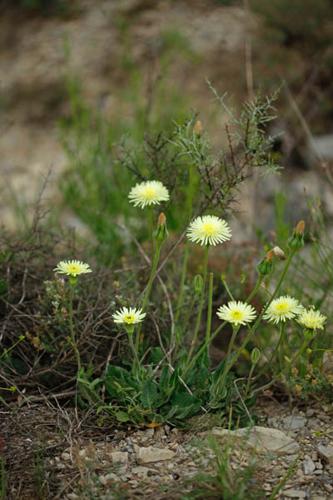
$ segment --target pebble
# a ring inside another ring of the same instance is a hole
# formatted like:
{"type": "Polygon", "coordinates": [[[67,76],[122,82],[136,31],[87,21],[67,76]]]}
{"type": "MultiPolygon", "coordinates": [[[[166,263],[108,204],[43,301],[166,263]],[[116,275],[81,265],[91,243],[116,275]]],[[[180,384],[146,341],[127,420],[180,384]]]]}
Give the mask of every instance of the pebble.
{"type": "Polygon", "coordinates": [[[128,452],[116,451],[115,451],[111,453],[111,458],[113,463],[117,463],[126,464],[128,461],[128,452]]]}
{"type": "Polygon", "coordinates": [[[284,496],[291,498],[301,499],[306,498],[306,494],[304,491],[293,489],[289,489],[283,491],[284,496]]]}
{"type": "Polygon", "coordinates": [[[313,473],[315,471],[316,467],[315,463],[313,461],[309,456],[305,456],[305,458],[303,462],[303,470],[305,475],[309,475],[313,473]]]}
{"type": "Polygon", "coordinates": [[[119,477],[115,474],[114,473],[110,473],[108,474],[103,476],[99,476],[99,479],[102,485],[103,483],[104,487],[106,485],[111,481],[119,481],[119,477]]]}
{"type": "Polygon", "coordinates": [[[171,450],[164,448],[157,448],[150,446],[148,447],[140,447],[137,452],[137,457],[138,463],[144,464],[145,463],[156,462],[168,460],[172,459],[172,458],[177,454],[171,450]]]}
{"type": "Polygon", "coordinates": [[[132,472],[135,476],[136,475],[141,478],[146,478],[151,469],[148,468],[143,466],[132,467],[132,472]]]}
{"type": "Polygon", "coordinates": [[[327,462],[331,465],[333,465],[333,446],[329,445],[325,446],[323,445],[319,445],[317,448],[319,455],[327,462]]]}
{"type": "Polygon", "coordinates": [[[291,415],[291,416],[284,417],[281,421],[283,426],[286,430],[299,430],[304,428],[307,422],[306,418],[302,416],[295,416],[291,415]]]}
{"type": "Polygon", "coordinates": [[[230,431],[226,429],[219,428],[215,428],[210,432],[214,435],[219,436],[229,436],[245,438],[248,444],[256,449],[260,452],[274,452],[281,455],[286,454],[296,454],[299,450],[299,444],[292,438],[288,436],[282,431],[277,429],[258,426],[255,426],[251,429],[247,428],[239,429],[235,431],[230,431]]]}

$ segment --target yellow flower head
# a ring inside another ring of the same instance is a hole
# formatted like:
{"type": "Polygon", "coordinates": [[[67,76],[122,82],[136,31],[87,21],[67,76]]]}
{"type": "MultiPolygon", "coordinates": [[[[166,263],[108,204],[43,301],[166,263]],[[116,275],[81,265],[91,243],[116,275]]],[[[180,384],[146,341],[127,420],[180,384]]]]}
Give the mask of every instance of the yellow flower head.
{"type": "Polygon", "coordinates": [[[231,301],[224,305],[219,308],[217,312],[217,316],[222,320],[226,321],[236,326],[243,325],[250,323],[254,320],[256,316],[256,312],[254,308],[249,304],[239,301],[231,301]]]}
{"type": "Polygon", "coordinates": [[[133,203],[136,208],[138,206],[143,209],[147,206],[153,205],[157,205],[164,201],[169,201],[169,193],[167,189],[161,182],[157,181],[147,181],[142,183],[136,184],[131,190],[129,194],[129,199],[131,203],[133,203]]]}
{"type": "Polygon", "coordinates": [[[203,246],[206,245],[212,245],[214,246],[218,244],[231,239],[231,231],[229,226],[226,221],[220,218],[215,216],[207,215],[208,216],[197,217],[189,226],[187,231],[187,235],[190,240],[203,246]]]}
{"type": "Polygon", "coordinates": [[[281,296],[278,298],[273,300],[265,312],[263,318],[271,322],[276,324],[280,322],[284,322],[295,318],[301,313],[303,308],[296,299],[289,296],[281,296]]]}
{"type": "Polygon", "coordinates": [[[114,320],[114,322],[119,324],[134,325],[141,322],[145,318],[146,314],[142,312],[142,309],[130,308],[123,307],[123,308],[118,311],[114,314],[112,316],[114,320]]]}
{"type": "Polygon", "coordinates": [[[88,273],[92,272],[89,265],[81,261],[75,260],[68,260],[64,261],[60,261],[54,269],[55,272],[59,274],[64,274],[71,277],[76,277],[79,275],[88,273]]]}
{"type": "Polygon", "coordinates": [[[306,328],[311,330],[324,329],[324,325],[327,319],[327,317],[323,315],[312,307],[308,309],[303,309],[297,320],[297,322],[306,328]]]}

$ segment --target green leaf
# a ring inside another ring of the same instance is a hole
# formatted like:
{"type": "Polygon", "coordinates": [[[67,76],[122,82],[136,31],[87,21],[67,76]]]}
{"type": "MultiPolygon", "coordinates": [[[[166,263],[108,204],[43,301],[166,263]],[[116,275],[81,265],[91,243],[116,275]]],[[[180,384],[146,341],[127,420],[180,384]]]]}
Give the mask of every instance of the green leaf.
{"type": "Polygon", "coordinates": [[[122,422],[124,423],[129,421],[130,419],[129,414],[124,411],[120,410],[115,413],[115,415],[116,419],[120,422],[122,422]]]}
{"type": "Polygon", "coordinates": [[[151,363],[155,365],[156,365],[163,359],[164,355],[162,349],[159,347],[153,347],[151,350],[149,358],[151,363]]]}
{"type": "Polygon", "coordinates": [[[153,409],[157,403],[159,398],[159,396],[157,386],[152,380],[147,380],[144,384],[142,390],[141,401],[142,405],[146,408],[153,409]]]}

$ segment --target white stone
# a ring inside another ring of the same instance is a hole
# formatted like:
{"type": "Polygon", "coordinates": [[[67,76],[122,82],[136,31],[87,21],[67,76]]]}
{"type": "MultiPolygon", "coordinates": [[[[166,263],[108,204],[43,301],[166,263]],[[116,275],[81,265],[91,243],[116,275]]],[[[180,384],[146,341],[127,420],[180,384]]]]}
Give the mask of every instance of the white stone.
{"type": "Polygon", "coordinates": [[[128,452],[127,452],[116,451],[111,453],[112,462],[115,463],[119,463],[126,464],[128,461],[128,452]]]}
{"type": "Polygon", "coordinates": [[[331,465],[333,465],[333,446],[331,445],[323,446],[325,445],[319,445],[317,449],[320,456],[327,462],[331,465]]]}
{"type": "Polygon", "coordinates": [[[306,494],[304,491],[293,489],[283,490],[283,495],[289,498],[293,498],[300,499],[306,498],[306,494]]]}
{"type": "Polygon", "coordinates": [[[215,428],[212,430],[212,434],[218,436],[226,436],[245,438],[247,443],[251,446],[257,449],[258,452],[273,452],[279,454],[293,454],[299,452],[299,446],[297,442],[283,432],[277,429],[269,428],[259,426],[255,426],[252,428],[244,428],[233,431],[219,428],[215,428]]]}
{"type": "Polygon", "coordinates": [[[150,469],[146,467],[142,466],[132,467],[132,474],[136,475],[141,478],[146,478],[150,469]]]}
{"type": "Polygon", "coordinates": [[[306,456],[303,462],[303,467],[304,473],[305,475],[309,475],[313,473],[316,468],[316,466],[312,459],[308,456],[306,456]]]}
{"type": "Polygon", "coordinates": [[[171,459],[175,456],[175,452],[168,449],[164,449],[152,447],[151,445],[147,447],[141,447],[138,449],[137,456],[138,462],[143,464],[146,463],[162,461],[171,459]]]}
{"type": "Polygon", "coordinates": [[[283,423],[283,427],[287,430],[298,430],[303,428],[306,424],[307,420],[305,417],[301,416],[295,416],[291,415],[286,417],[282,419],[283,423]]]}

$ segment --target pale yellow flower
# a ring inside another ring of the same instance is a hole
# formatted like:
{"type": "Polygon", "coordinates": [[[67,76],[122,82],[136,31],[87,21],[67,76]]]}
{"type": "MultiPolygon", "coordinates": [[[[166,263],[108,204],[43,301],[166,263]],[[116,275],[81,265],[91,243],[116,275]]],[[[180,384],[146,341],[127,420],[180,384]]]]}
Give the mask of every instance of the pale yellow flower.
{"type": "Polygon", "coordinates": [[[264,313],[263,318],[275,324],[296,318],[302,311],[302,307],[296,299],[291,297],[287,295],[288,296],[281,296],[278,298],[273,300],[264,313]]]}
{"type": "Polygon", "coordinates": [[[71,277],[76,277],[79,275],[88,273],[92,272],[89,265],[81,261],[77,260],[67,260],[65,261],[60,261],[54,269],[55,272],[59,274],[63,274],[67,275],[71,277]]]}
{"type": "Polygon", "coordinates": [[[190,240],[201,245],[210,245],[214,246],[221,243],[231,239],[231,231],[229,226],[226,221],[216,216],[206,215],[207,216],[198,217],[190,224],[187,231],[187,235],[190,240]]]}
{"type": "Polygon", "coordinates": [[[142,309],[130,308],[129,308],[124,307],[112,315],[113,318],[115,323],[121,324],[132,325],[142,322],[146,315],[147,314],[142,312],[142,309]]]}
{"type": "Polygon", "coordinates": [[[252,322],[256,317],[256,312],[254,308],[249,304],[239,301],[231,301],[226,304],[220,307],[217,312],[217,316],[222,320],[226,321],[237,326],[241,325],[245,325],[252,322]]]}
{"type": "Polygon", "coordinates": [[[160,204],[162,202],[169,200],[169,193],[166,187],[159,181],[147,181],[135,185],[131,190],[129,194],[129,201],[137,207],[144,208],[147,206],[160,204]]]}
{"type": "Polygon", "coordinates": [[[328,318],[319,312],[312,307],[308,309],[303,309],[303,310],[297,319],[297,322],[306,328],[311,330],[324,329],[324,325],[327,319],[328,318]]]}

